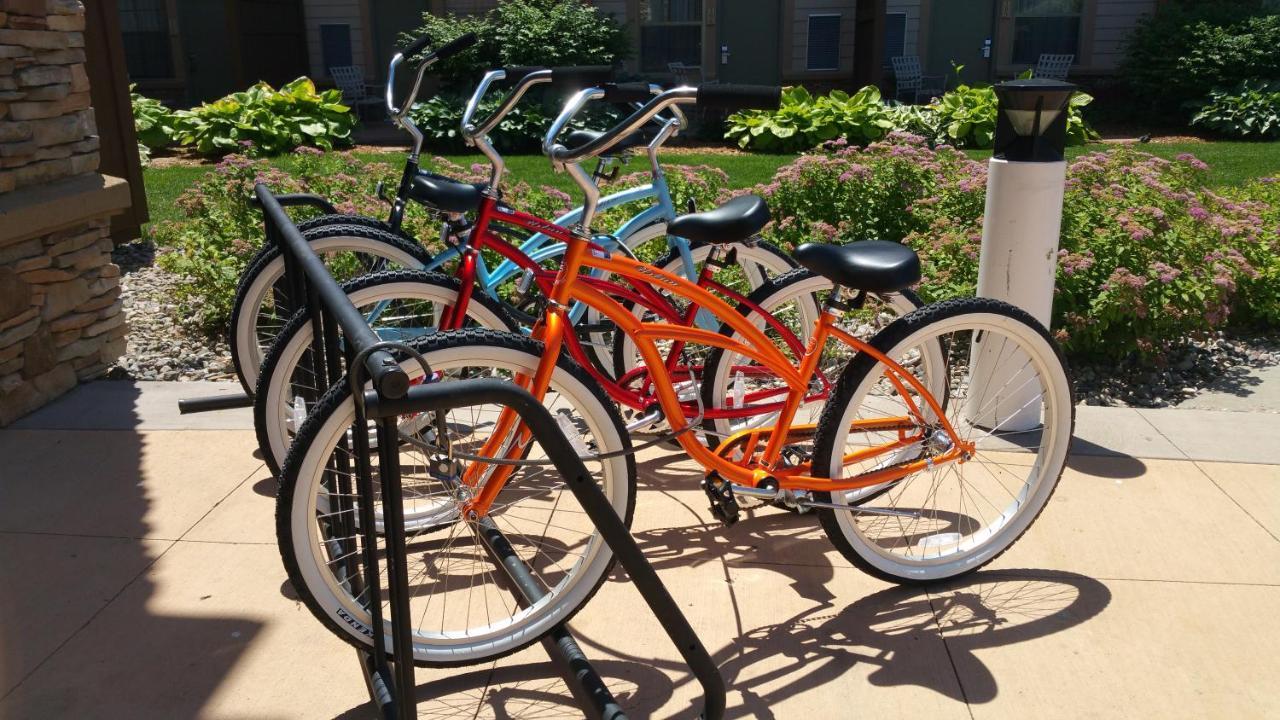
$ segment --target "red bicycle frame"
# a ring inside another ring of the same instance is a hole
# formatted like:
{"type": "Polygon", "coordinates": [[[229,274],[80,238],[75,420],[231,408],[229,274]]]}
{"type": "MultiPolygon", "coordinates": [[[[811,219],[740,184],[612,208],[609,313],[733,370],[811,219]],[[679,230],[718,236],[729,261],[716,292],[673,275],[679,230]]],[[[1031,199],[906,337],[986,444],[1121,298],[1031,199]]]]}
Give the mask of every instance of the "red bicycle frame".
{"type": "MultiPolygon", "coordinates": [[[[461,284],[458,303],[445,314],[440,329],[448,330],[461,328],[477,279],[477,259],[484,250],[495,252],[530,273],[543,296],[550,297],[559,269],[545,269],[490,228],[494,222],[545,235],[558,242],[567,243],[575,237],[573,231],[536,216],[506,207],[486,193],[478,209],[476,220],[460,252],[460,260],[454,274],[461,284]]],[[[566,348],[571,357],[587,371],[615,402],[635,410],[646,411],[658,404],[651,382],[641,380],[647,368],[637,368],[618,380],[606,374],[591,360],[575,333],[565,333],[566,348]]],[[[667,323],[692,327],[700,307],[694,302],[682,311],[652,285],[627,279],[627,285],[605,279],[585,276],[578,280],[624,303],[633,303],[667,323]]],[[[804,343],[789,329],[746,297],[713,279],[711,267],[703,267],[697,280],[698,285],[758,314],[778,333],[791,351],[798,354],[804,352],[804,343]]],[[[677,341],[670,346],[665,363],[666,372],[675,377],[692,378],[702,369],[696,366],[682,367],[678,364],[685,342],[677,341]]],[[[767,411],[769,406],[747,404],[742,408],[704,408],[704,417],[712,419],[745,417],[767,411]]],[[[821,389],[809,399],[818,399],[830,392],[830,382],[821,376],[821,389]]],[[[681,404],[687,417],[694,417],[699,409],[693,401],[681,404]]],[[[591,243],[590,252],[607,253],[605,248],[591,243]]]]}

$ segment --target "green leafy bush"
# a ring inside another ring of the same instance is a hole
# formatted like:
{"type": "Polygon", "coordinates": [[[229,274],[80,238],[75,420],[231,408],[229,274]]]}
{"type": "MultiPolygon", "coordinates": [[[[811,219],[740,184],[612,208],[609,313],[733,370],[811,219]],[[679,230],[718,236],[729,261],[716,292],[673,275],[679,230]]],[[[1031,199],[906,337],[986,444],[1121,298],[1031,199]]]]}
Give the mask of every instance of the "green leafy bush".
{"type": "Polygon", "coordinates": [[[877,88],[868,85],[851,96],[839,89],[823,96],[812,96],[802,85],[784,89],[779,109],[775,111],[755,110],[740,111],[728,117],[726,138],[737,142],[740,147],[769,152],[792,152],[811,148],[823,142],[840,137],[864,143],[880,139],[893,128],[893,122],[877,88]]]}
{"type": "MultiPolygon", "coordinates": [[[[1206,165],[1188,154],[1170,162],[1128,149],[1085,155],[1069,165],[1052,327],[1058,337],[1075,356],[1122,357],[1130,353],[1149,358],[1189,334],[1221,328],[1233,317],[1242,322],[1275,322],[1280,314],[1280,189],[1274,180],[1260,181],[1222,196],[1204,186],[1206,165]]],[[[772,182],[754,189],[768,198],[776,221],[765,233],[787,248],[804,241],[849,241],[876,238],[906,242],[920,253],[926,273],[918,291],[929,301],[975,293],[985,197],[986,167],[949,147],[930,150],[923,139],[895,134],[864,149],[838,142],[780,169],[772,182]]]]}
{"type": "Polygon", "coordinates": [[[1280,82],[1245,81],[1231,89],[1217,88],[1211,92],[1209,102],[1192,118],[1192,123],[1226,135],[1248,139],[1280,139],[1280,82]]]}
{"type": "MultiPolygon", "coordinates": [[[[841,137],[854,144],[865,144],[881,139],[892,130],[920,135],[935,144],[950,144],[958,147],[989,148],[992,144],[997,117],[997,99],[992,87],[960,85],[926,106],[883,105],[878,89],[869,85],[851,96],[838,90],[824,96],[812,96],[801,86],[784,90],[781,107],[776,111],[753,110],[736,113],[729,117],[726,138],[737,142],[739,147],[768,152],[791,152],[813,148],[826,141],[841,137]]],[[[1068,145],[1083,144],[1097,137],[1079,111],[1094,99],[1083,92],[1072,97],[1068,115],[1068,145]]]]}
{"type": "Polygon", "coordinates": [[[334,89],[318,92],[310,79],[301,77],[276,90],[262,81],[245,91],[234,93],[212,103],[207,103],[191,110],[178,112],[177,140],[184,145],[192,145],[200,154],[217,155],[238,152],[260,155],[274,155],[304,146],[328,149],[349,144],[356,119],[347,106],[341,104],[341,91],[334,89]]]}
{"type": "Polygon", "coordinates": [[[1185,122],[1214,87],[1234,85],[1244,80],[1274,80],[1280,77],[1280,16],[1270,15],[1262,0],[1216,0],[1210,3],[1191,0],[1174,0],[1162,4],[1154,14],[1141,22],[1130,35],[1120,74],[1128,88],[1128,105],[1134,115],[1146,118],[1166,116],[1185,122]]]}
{"type": "Polygon", "coordinates": [[[140,95],[135,91],[136,85],[130,85],[130,91],[132,111],[138,143],[150,149],[159,149],[171,144],[176,140],[177,122],[176,114],[158,100],[140,95]]]}
{"type": "Polygon", "coordinates": [[[630,38],[620,25],[583,0],[500,0],[495,8],[481,15],[436,15],[425,12],[421,27],[401,37],[406,43],[425,35],[437,46],[468,33],[476,33],[478,41],[472,48],[432,67],[441,77],[454,79],[460,87],[475,82],[483,72],[496,68],[514,66],[612,65],[630,56],[630,38]]]}

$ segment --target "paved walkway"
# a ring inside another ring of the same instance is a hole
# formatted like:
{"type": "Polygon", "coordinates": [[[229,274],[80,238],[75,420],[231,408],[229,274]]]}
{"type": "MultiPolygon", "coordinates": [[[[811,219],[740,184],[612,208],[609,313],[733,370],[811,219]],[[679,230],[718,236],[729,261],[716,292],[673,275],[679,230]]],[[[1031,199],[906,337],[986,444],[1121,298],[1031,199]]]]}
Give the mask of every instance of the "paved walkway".
{"type": "MultiPolygon", "coordinates": [[[[950,586],[926,591],[889,586],[851,568],[809,519],[766,509],[728,529],[710,523],[693,468],[655,452],[642,458],[635,533],[718,662],[729,687],[730,717],[817,719],[871,716],[961,718],[1120,716],[1127,717],[1280,717],[1280,461],[1280,415],[1184,410],[1079,409],[1080,445],[1053,501],[1029,534],[990,568],[950,586]]],[[[288,588],[275,545],[273,483],[257,458],[245,411],[182,418],[172,409],[177,397],[209,392],[199,385],[95,383],[0,433],[0,708],[0,718],[262,718],[373,717],[352,650],[320,627],[288,588]]],[[[631,586],[611,581],[572,624],[632,717],[687,717],[698,692],[631,586]]],[[[491,665],[445,672],[419,670],[420,717],[575,717],[537,647],[491,665]]]]}

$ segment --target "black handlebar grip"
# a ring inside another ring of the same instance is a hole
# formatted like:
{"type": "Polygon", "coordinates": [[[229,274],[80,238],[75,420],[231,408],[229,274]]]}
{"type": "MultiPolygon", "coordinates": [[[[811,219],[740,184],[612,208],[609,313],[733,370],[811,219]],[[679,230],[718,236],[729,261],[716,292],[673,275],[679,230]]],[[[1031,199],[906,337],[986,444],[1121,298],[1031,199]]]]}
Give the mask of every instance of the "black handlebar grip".
{"type": "Polygon", "coordinates": [[[541,66],[516,66],[512,67],[502,68],[505,74],[504,78],[501,82],[506,85],[515,85],[529,75],[535,72],[546,70],[548,68],[541,66]]]}
{"type": "Polygon", "coordinates": [[[478,39],[474,33],[467,33],[447,43],[443,46],[439,48],[433,53],[436,59],[440,61],[447,59],[452,56],[464,51],[477,43],[478,39]]]}
{"type": "Polygon", "coordinates": [[[407,58],[417,54],[425,48],[431,41],[429,36],[423,35],[402,50],[401,54],[407,58]]]}
{"type": "Polygon", "coordinates": [[[598,86],[609,82],[614,78],[615,69],[611,66],[571,66],[553,68],[552,83],[561,88],[567,87],[575,89],[598,86]]]}
{"type": "Polygon", "coordinates": [[[655,97],[648,83],[635,83],[615,84],[611,83],[604,86],[605,93],[603,98],[606,102],[623,104],[630,103],[646,103],[655,97]]]}
{"type": "Polygon", "coordinates": [[[781,87],[776,86],[721,84],[699,86],[697,96],[697,104],[703,107],[720,108],[730,110],[758,109],[763,110],[775,110],[779,108],[781,100],[781,87]]]}

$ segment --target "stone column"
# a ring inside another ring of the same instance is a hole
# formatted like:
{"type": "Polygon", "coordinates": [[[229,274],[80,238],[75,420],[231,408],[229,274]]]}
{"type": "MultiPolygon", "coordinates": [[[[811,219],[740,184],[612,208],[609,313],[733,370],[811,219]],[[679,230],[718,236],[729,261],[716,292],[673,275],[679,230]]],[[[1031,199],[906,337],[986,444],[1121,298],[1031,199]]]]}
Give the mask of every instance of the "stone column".
{"type": "Polygon", "coordinates": [[[109,218],[130,206],[127,182],[98,174],[99,145],[84,64],[84,8],[78,0],[0,0],[0,428],[74,387],[77,382],[97,377],[124,351],[126,329],[119,299],[119,268],[110,262],[109,218]]]}

